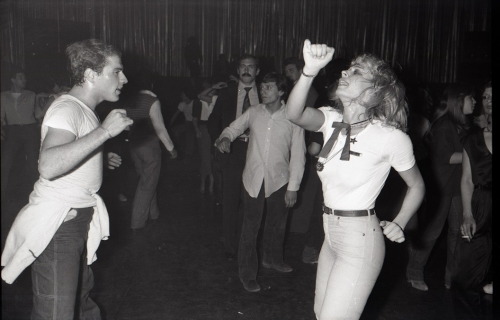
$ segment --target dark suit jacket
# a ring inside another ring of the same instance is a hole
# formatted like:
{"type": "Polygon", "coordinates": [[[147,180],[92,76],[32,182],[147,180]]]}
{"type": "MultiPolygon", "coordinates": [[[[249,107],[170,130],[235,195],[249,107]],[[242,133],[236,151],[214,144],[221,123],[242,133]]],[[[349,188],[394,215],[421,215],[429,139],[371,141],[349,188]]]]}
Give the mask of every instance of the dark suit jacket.
{"type": "MultiPolygon", "coordinates": [[[[213,144],[220,135],[224,128],[228,127],[236,118],[236,114],[238,93],[238,83],[229,82],[227,87],[220,90],[217,100],[212,112],[209,117],[207,125],[211,139],[213,144]]],[[[259,90],[259,103],[261,99],[259,90]]]]}

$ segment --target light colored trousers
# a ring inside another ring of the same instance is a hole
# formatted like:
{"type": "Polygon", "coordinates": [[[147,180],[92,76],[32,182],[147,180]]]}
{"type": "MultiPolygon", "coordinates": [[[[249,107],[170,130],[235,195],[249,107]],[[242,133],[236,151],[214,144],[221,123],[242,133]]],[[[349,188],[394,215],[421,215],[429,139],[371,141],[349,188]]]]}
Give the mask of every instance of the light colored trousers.
{"type": "Polygon", "coordinates": [[[385,249],[384,236],[379,225],[379,220],[375,215],[359,217],[343,217],[324,214],[323,219],[325,238],[319,257],[316,281],[314,311],[318,320],[347,319],[359,319],[362,313],[367,300],[374,286],[382,267],[385,255],[385,249]]]}

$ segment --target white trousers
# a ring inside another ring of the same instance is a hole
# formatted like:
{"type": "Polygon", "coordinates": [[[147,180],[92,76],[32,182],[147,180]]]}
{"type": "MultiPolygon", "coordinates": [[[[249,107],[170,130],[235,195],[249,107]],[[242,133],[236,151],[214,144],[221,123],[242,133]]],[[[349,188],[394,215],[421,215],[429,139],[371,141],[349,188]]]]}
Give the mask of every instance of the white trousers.
{"type": "Polygon", "coordinates": [[[324,214],[323,219],[325,238],[319,257],[316,281],[314,311],[318,320],[335,320],[339,319],[346,320],[359,319],[369,296],[373,288],[382,267],[385,255],[385,249],[384,236],[379,225],[379,220],[375,215],[359,217],[343,217],[324,214]]]}

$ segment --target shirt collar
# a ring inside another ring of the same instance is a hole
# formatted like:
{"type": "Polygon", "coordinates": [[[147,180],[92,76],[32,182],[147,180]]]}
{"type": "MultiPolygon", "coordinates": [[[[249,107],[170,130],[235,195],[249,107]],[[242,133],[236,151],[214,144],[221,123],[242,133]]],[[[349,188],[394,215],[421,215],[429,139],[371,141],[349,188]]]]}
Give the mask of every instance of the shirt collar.
{"type": "Polygon", "coordinates": [[[238,90],[244,90],[245,87],[253,87],[251,88],[256,89],[256,85],[255,82],[251,85],[250,86],[242,83],[243,82],[239,81],[238,86],[238,90]]]}

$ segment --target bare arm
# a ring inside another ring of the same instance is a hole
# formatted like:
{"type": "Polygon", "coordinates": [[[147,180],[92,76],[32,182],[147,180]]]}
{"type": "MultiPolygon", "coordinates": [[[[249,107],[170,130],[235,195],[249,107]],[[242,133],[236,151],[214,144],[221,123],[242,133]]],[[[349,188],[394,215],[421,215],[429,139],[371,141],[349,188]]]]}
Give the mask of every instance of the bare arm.
{"type": "Polygon", "coordinates": [[[320,152],[322,147],[319,143],[315,142],[312,142],[308,145],[307,150],[309,154],[309,155],[314,156],[318,156],[320,152]]]}
{"type": "Polygon", "coordinates": [[[410,219],[419,208],[425,193],[425,186],[418,167],[415,164],[413,167],[405,171],[399,172],[399,174],[406,184],[407,188],[406,194],[399,212],[392,222],[384,221],[380,223],[383,228],[383,232],[389,240],[401,243],[405,240],[403,230],[410,219]]]}
{"type": "Polygon", "coordinates": [[[171,153],[174,149],[174,145],[166,129],[161,111],[160,102],[156,100],[151,107],[149,114],[152,121],[153,126],[157,135],[167,150],[171,153]]]}
{"type": "Polygon", "coordinates": [[[198,94],[198,99],[202,100],[210,104],[211,102],[212,104],[212,96],[208,94],[211,94],[209,93],[215,90],[220,89],[227,87],[227,83],[223,82],[219,82],[204,90],[198,94]]]}
{"type": "Polygon", "coordinates": [[[77,140],[75,135],[69,131],[61,129],[49,128],[41,147],[39,163],[39,171],[41,176],[46,179],[51,180],[69,172],[77,166],[102,145],[107,140],[119,134],[125,128],[134,122],[126,116],[125,110],[120,109],[116,109],[111,111],[102,124],[97,128],[85,136],[77,140]]]}
{"type": "Polygon", "coordinates": [[[286,115],[289,120],[309,131],[316,131],[321,127],[325,120],[322,112],[313,108],[305,107],[308,93],[313,81],[313,77],[307,77],[303,74],[314,76],[318,74],[320,70],[330,62],[333,56],[334,49],[323,44],[315,44],[313,46],[307,38],[304,42],[303,53],[305,64],[302,74],[293,88],[287,101],[286,115]]]}
{"type": "Polygon", "coordinates": [[[215,142],[214,145],[221,153],[230,153],[230,147],[231,143],[247,129],[249,128],[249,120],[250,110],[249,109],[231,123],[228,127],[225,128],[215,142]]]}
{"type": "Polygon", "coordinates": [[[473,217],[471,203],[474,187],[472,179],[472,175],[470,163],[470,160],[466,151],[463,149],[463,162],[462,166],[461,187],[461,194],[463,210],[463,220],[461,228],[462,235],[468,237],[469,242],[474,235],[476,230],[476,223],[473,217]]]}
{"type": "Polygon", "coordinates": [[[294,206],[297,200],[297,194],[300,187],[304,171],[305,161],[305,157],[306,149],[304,137],[304,130],[298,126],[294,126],[293,130],[292,143],[290,151],[290,161],[289,166],[290,176],[289,181],[285,195],[285,204],[288,209],[294,206]]]}

